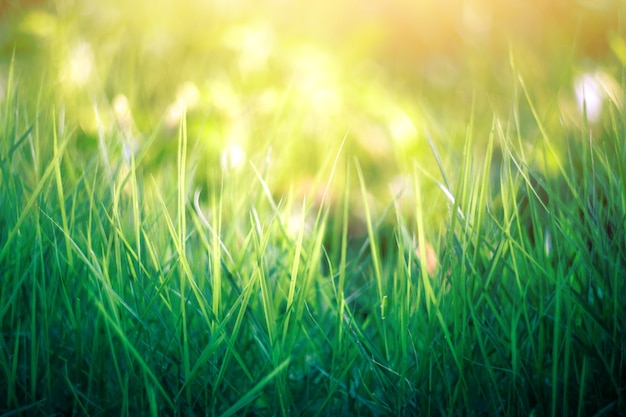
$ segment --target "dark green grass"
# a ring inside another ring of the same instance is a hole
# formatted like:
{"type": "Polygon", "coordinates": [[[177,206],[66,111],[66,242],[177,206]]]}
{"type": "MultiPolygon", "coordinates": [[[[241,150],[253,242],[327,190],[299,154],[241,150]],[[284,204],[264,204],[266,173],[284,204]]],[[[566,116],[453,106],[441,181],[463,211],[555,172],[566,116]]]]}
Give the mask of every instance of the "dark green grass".
{"type": "MultiPolygon", "coordinates": [[[[207,188],[196,188],[201,161],[190,150],[185,119],[180,123],[176,153],[161,160],[162,176],[143,169],[153,139],[142,152],[125,159],[115,131],[100,135],[98,148],[89,153],[74,146],[75,132],[59,120],[58,112],[41,106],[36,116],[30,114],[10,74],[2,106],[0,168],[0,322],[0,410],[8,415],[617,415],[625,414],[626,238],[624,231],[626,161],[619,109],[612,107],[606,130],[592,139],[588,128],[572,134],[557,156],[548,133],[534,147],[547,161],[558,157],[556,174],[525,156],[512,122],[494,121],[483,161],[471,157],[476,135],[470,121],[458,169],[444,166],[440,139],[431,139],[432,158],[439,162],[439,173],[414,164],[409,183],[414,200],[409,214],[400,200],[390,201],[381,215],[376,215],[368,197],[368,187],[361,164],[341,147],[328,157],[318,181],[320,190],[344,190],[331,202],[330,196],[315,204],[298,200],[296,194],[274,197],[267,180],[270,163],[258,157],[247,168],[216,179],[207,188]],[[438,197],[449,201],[442,231],[425,222],[437,210],[423,190],[432,185],[439,187],[438,197]],[[350,233],[355,203],[363,214],[365,235],[357,240],[350,233]],[[426,242],[432,242],[440,257],[432,274],[424,263],[426,242]],[[335,177],[336,168],[344,166],[346,175],[335,177]],[[289,222],[294,215],[312,224],[289,222]]],[[[542,121],[535,113],[535,122],[542,131],[542,121]]]]}

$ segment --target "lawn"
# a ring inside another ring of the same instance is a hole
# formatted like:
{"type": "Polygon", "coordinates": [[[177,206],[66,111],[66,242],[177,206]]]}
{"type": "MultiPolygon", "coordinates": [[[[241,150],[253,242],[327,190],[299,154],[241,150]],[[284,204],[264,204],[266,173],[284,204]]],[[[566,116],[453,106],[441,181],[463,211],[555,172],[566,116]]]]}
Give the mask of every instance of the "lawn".
{"type": "Polygon", "coordinates": [[[626,415],[626,121],[624,117],[626,46],[623,7],[617,2],[511,1],[506,4],[452,0],[446,3],[372,2],[183,1],[85,2],[0,2],[0,415],[125,415],[282,415],[585,416],[626,415]]]}

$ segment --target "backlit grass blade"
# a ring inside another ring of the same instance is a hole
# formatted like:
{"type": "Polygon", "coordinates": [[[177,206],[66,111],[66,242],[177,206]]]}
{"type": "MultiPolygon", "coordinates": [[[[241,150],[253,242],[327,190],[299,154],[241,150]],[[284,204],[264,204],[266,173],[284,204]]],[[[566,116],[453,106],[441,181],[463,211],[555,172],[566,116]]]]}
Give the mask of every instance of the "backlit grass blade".
{"type": "MultiPolygon", "coordinates": [[[[416,175],[414,175],[413,180],[416,199],[415,216],[417,234],[417,248],[420,259],[427,260],[428,256],[426,252],[426,246],[425,227],[422,209],[423,205],[422,200],[420,185],[416,175]]],[[[427,262],[420,262],[420,281],[424,289],[426,300],[427,311],[429,316],[432,314],[431,310],[437,303],[437,299],[430,274],[427,268],[427,262]]]]}
{"type": "MultiPolygon", "coordinates": [[[[62,179],[61,166],[63,155],[59,153],[58,138],[58,131],[64,127],[57,129],[55,112],[53,110],[52,115],[53,125],[52,123],[53,137],[53,155],[55,167],[55,179],[60,212],[63,230],[65,231],[65,235],[69,237],[69,228],[68,219],[65,207],[65,203],[66,201],[64,191],[64,187],[62,179]]],[[[73,259],[72,252],[70,249],[70,243],[67,237],[65,240],[66,254],[70,269],[73,265],[73,259]]]]}
{"type": "Polygon", "coordinates": [[[264,387],[278,376],[282,372],[287,368],[290,362],[290,358],[287,358],[262,379],[250,390],[242,396],[239,400],[223,413],[222,412],[221,417],[228,417],[233,415],[253,402],[256,398],[258,394],[264,387]]]}
{"type": "MultiPolygon", "coordinates": [[[[372,267],[378,295],[378,303],[380,311],[380,317],[383,321],[386,316],[386,305],[387,295],[384,288],[382,268],[380,257],[378,235],[374,228],[375,221],[374,221],[370,207],[365,179],[359,163],[355,158],[355,165],[362,195],[365,219],[368,235],[368,240],[372,261],[372,267]]],[[[381,328],[383,332],[382,336],[385,349],[385,357],[389,358],[389,351],[385,325],[381,328]]]]}
{"type": "MultiPolygon", "coordinates": [[[[294,253],[290,277],[290,282],[286,302],[286,310],[283,325],[283,330],[282,339],[286,341],[290,327],[290,321],[291,315],[294,309],[294,302],[296,298],[296,289],[300,275],[300,264],[305,226],[303,222],[299,227],[297,239],[295,243],[294,253]]],[[[301,210],[303,218],[305,214],[305,207],[303,203],[301,210]]]]}
{"type": "Polygon", "coordinates": [[[9,232],[6,240],[0,251],[0,263],[1,265],[7,255],[13,241],[18,234],[22,225],[31,214],[34,206],[40,195],[50,176],[56,173],[57,164],[59,164],[59,160],[62,156],[65,148],[71,139],[69,135],[59,144],[55,157],[48,165],[46,169],[36,185],[28,199],[22,208],[19,216],[15,224],[9,232]]]}
{"type": "Polygon", "coordinates": [[[35,124],[31,124],[22,134],[11,146],[6,153],[6,156],[2,156],[0,159],[0,164],[4,164],[6,162],[11,160],[16,150],[20,148],[20,147],[29,137],[29,136],[33,131],[35,124]]]}
{"type": "Polygon", "coordinates": [[[125,351],[129,353],[140,366],[141,370],[154,385],[161,394],[163,399],[167,402],[170,408],[174,409],[174,404],[170,397],[161,384],[149,365],[144,359],[142,355],[130,342],[127,338],[126,334],[117,321],[111,317],[102,303],[96,300],[95,303],[100,313],[109,327],[113,330],[125,351]]]}

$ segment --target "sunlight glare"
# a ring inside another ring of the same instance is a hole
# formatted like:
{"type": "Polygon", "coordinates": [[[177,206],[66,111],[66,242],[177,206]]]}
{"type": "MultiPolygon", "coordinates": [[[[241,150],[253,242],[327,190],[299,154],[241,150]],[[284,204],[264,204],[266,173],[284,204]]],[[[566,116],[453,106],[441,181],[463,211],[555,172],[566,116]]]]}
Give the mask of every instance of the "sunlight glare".
{"type": "Polygon", "coordinates": [[[168,129],[173,129],[178,126],[183,115],[186,110],[193,109],[199,105],[200,97],[200,92],[196,84],[190,81],[187,81],[179,86],[177,90],[176,99],[167,108],[165,120],[165,124],[168,129]]]}
{"type": "Polygon", "coordinates": [[[124,130],[130,130],[134,124],[133,119],[128,98],[123,94],[118,94],[113,98],[112,105],[113,111],[117,121],[124,130]]]}
{"type": "Polygon", "coordinates": [[[339,112],[342,106],[342,99],[335,79],[337,71],[332,64],[331,58],[316,47],[312,45],[307,45],[297,50],[293,59],[294,83],[298,91],[304,98],[308,98],[311,108],[316,114],[316,116],[330,116],[339,112]]]}
{"type": "Polygon", "coordinates": [[[301,230],[302,230],[305,236],[309,236],[313,232],[314,226],[314,220],[311,216],[307,216],[305,212],[300,208],[295,208],[288,217],[286,224],[286,229],[287,233],[291,239],[295,241],[297,240],[301,230]]]}
{"type": "Polygon", "coordinates": [[[579,77],[575,82],[574,88],[579,111],[582,114],[586,114],[588,121],[594,123],[598,121],[602,111],[602,107],[605,95],[597,78],[594,73],[586,73],[579,77]]]}
{"type": "Polygon", "coordinates": [[[219,76],[212,79],[208,82],[208,88],[210,101],[217,110],[231,120],[235,121],[242,112],[242,104],[240,100],[240,95],[235,91],[229,78],[225,76],[219,76]]]}
{"type": "Polygon", "coordinates": [[[112,102],[113,113],[121,129],[122,135],[122,155],[125,161],[128,162],[136,155],[139,149],[139,144],[137,131],[130,107],[130,103],[126,95],[122,94],[118,94],[114,98],[112,102]]]}
{"type": "Polygon", "coordinates": [[[234,143],[225,147],[221,154],[220,159],[221,167],[223,172],[236,171],[242,168],[246,161],[246,157],[244,149],[239,145],[234,143]]]}
{"type": "Polygon", "coordinates": [[[224,45],[228,48],[233,50],[239,53],[238,64],[240,72],[245,76],[262,70],[266,68],[268,60],[272,52],[274,44],[274,34],[270,28],[264,25],[253,25],[249,26],[237,26],[230,29],[226,34],[224,40],[224,45]]]}
{"type": "Polygon", "coordinates": [[[398,107],[397,107],[390,112],[388,123],[389,129],[394,140],[402,144],[414,140],[417,134],[417,130],[414,123],[404,110],[398,107]]]}
{"type": "Polygon", "coordinates": [[[80,41],[70,50],[68,59],[62,70],[62,80],[70,86],[77,87],[82,87],[87,85],[91,79],[91,77],[94,65],[94,56],[93,51],[89,43],[85,41],[80,41]]]}
{"type": "Polygon", "coordinates": [[[602,114],[604,102],[608,99],[619,108],[621,108],[622,102],[622,92],[621,88],[615,79],[609,74],[601,70],[597,70],[592,72],[587,72],[579,76],[574,83],[574,91],[579,112],[582,116],[586,113],[588,121],[592,123],[598,122],[602,114]]]}

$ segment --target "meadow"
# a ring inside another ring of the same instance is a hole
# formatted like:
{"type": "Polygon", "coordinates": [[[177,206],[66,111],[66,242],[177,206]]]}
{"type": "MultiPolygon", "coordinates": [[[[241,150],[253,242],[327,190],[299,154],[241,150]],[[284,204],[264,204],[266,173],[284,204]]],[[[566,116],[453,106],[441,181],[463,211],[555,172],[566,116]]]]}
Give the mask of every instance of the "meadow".
{"type": "Polygon", "coordinates": [[[487,2],[476,10],[457,0],[451,10],[402,2],[332,5],[323,2],[299,7],[278,2],[181,2],[116,1],[96,5],[61,1],[0,3],[0,402],[0,416],[276,415],[589,416],[626,415],[626,122],[624,115],[626,48],[621,5],[606,1],[593,8],[582,1],[538,10],[515,0],[513,10],[487,2]]]}

